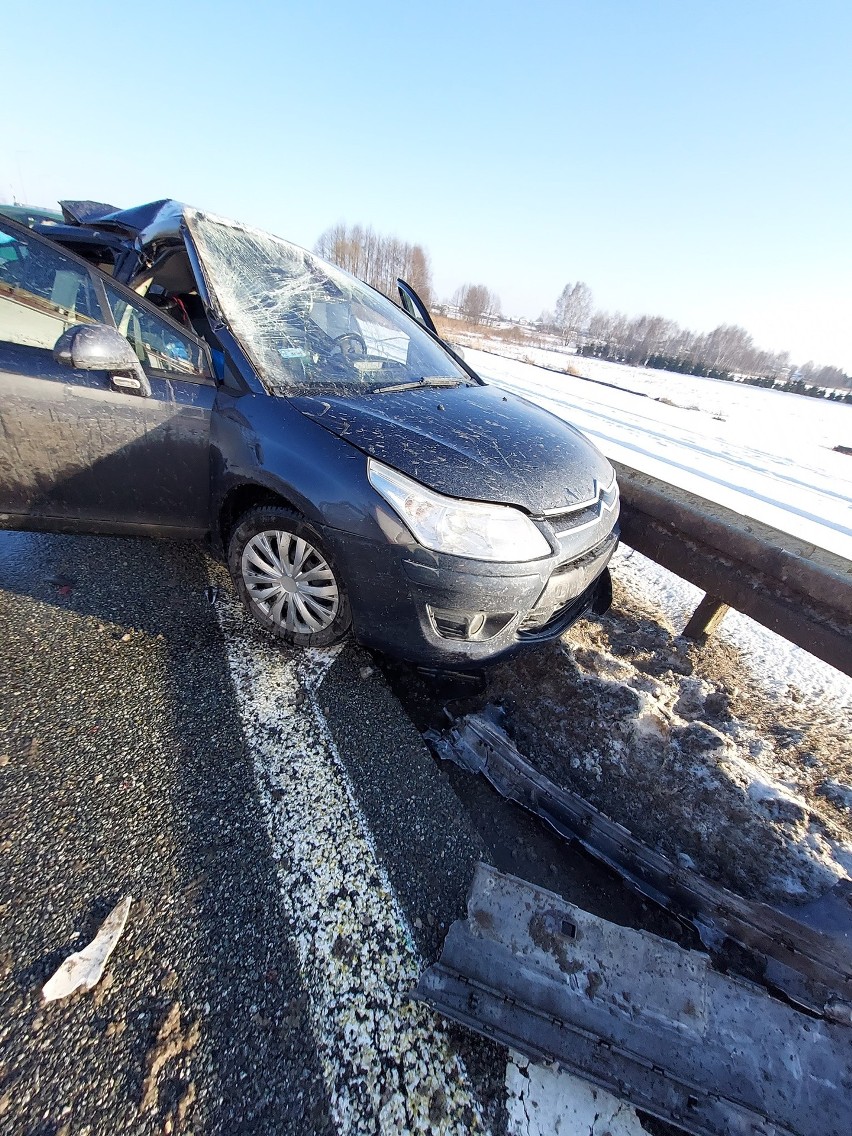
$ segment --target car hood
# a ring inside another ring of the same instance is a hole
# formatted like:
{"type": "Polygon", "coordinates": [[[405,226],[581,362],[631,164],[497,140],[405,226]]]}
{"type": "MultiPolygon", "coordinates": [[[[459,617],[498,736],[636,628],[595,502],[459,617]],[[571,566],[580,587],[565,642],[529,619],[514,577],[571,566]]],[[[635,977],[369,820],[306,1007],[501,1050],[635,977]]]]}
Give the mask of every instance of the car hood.
{"type": "Polygon", "coordinates": [[[347,396],[292,396],[289,401],[307,416],[367,454],[447,496],[520,506],[534,516],[594,499],[613,477],[612,467],[596,447],[577,430],[546,411],[494,386],[460,386],[347,396]]]}

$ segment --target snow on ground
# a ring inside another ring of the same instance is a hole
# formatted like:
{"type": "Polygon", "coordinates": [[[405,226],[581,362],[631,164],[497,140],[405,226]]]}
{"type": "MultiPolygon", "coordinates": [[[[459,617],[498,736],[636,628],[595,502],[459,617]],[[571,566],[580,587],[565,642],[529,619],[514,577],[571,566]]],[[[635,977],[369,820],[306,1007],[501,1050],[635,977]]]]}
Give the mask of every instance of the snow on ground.
{"type": "Polygon", "coordinates": [[[554,1065],[530,1062],[524,1055],[511,1051],[506,1075],[508,1136],[625,1136],[642,1136],[646,1131],[633,1108],[605,1091],[554,1065]]]}
{"type": "MultiPolygon", "coordinates": [[[[813,705],[829,705],[838,722],[844,722],[852,738],[852,679],[739,612],[730,610],[715,635],[742,653],[751,674],[767,694],[779,698],[808,699],[813,705]]],[[[612,561],[611,568],[623,584],[657,607],[674,629],[682,630],[703,595],[699,588],[622,544],[612,561]]]]}
{"type": "MultiPolygon", "coordinates": [[[[852,457],[833,451],[836,445],[852,446],[852,406],[748,386],[530,349],[524,353],[547,366],[569,367],[586,377],[582,378],[477,350],[466,349],[466,360],[484,378],[527,397],[582,429],[610,457],[852,560],[852,457]]],[[[507,351],[503,344],[494,344],[493,350],[507,351]]]]}

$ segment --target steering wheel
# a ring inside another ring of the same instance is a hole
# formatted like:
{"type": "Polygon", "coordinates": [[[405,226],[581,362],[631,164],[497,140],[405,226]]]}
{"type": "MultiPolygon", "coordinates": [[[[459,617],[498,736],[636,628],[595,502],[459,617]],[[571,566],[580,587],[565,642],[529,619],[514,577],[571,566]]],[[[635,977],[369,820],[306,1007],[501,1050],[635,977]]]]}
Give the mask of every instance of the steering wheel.
{"type": "Polygon", "coordinates": [[[345,333],[335,338],[335,343],[344,357],[351,362],[365,357],[367,353],[366,344],[361,334],[349,332],[351,333],[345,333]]]}

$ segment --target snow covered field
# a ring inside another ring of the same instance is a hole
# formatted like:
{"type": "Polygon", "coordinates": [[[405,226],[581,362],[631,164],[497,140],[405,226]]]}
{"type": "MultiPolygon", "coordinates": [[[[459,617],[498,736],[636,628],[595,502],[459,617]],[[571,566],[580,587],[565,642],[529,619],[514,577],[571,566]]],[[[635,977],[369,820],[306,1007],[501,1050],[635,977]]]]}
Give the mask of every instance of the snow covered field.
{"type": "MultiPolygon", "coordinates": [[[[836,445],[852,446],[852,406],[748,386],[611,363],[543,350],[522,349],[538,365],[466,348],[466,360],[484,378],[524,395],[581,428],[610,457],[852,560],[852,457],[833,451],[836,445]],[[584,379],[543,369],[568,367],[580,372],[584,379]]],[[[513,348],[494,344],[502,353],[513,348]]]]}

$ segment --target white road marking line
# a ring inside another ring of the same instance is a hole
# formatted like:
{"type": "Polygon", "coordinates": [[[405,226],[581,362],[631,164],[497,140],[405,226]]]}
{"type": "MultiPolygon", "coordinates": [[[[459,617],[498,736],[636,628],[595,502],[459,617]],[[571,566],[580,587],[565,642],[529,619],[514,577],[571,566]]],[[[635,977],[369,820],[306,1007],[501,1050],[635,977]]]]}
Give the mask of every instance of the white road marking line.
{"type": "Polygon", "coordinates": [[[510,1136],[628,1136],[647,1136],[632,1106],[619,1100],[607,1092],[555,1066],[531,1063],[520,1054],[512,1052],[507,1067],[506,1075],[508,1130],[510,1136]]]}
{"type": "Polygon", "coordinates": [[[473,1094],[462,1062],[450,1047],[443,1024],[427,1008],[406,999],[422,968],[408,927],[380,863],[315,694],[335,656],[334,651],[310,650],[295,654],[249,636],[242,610],[225,599],[216,604],[247,742],[254,764],[261,802],[277,865],[282,897],[310,1006],[311,1020],[336,1125],[341,1133],[475,1133],[485,1131],[480,1105],[473,1094]]]}

